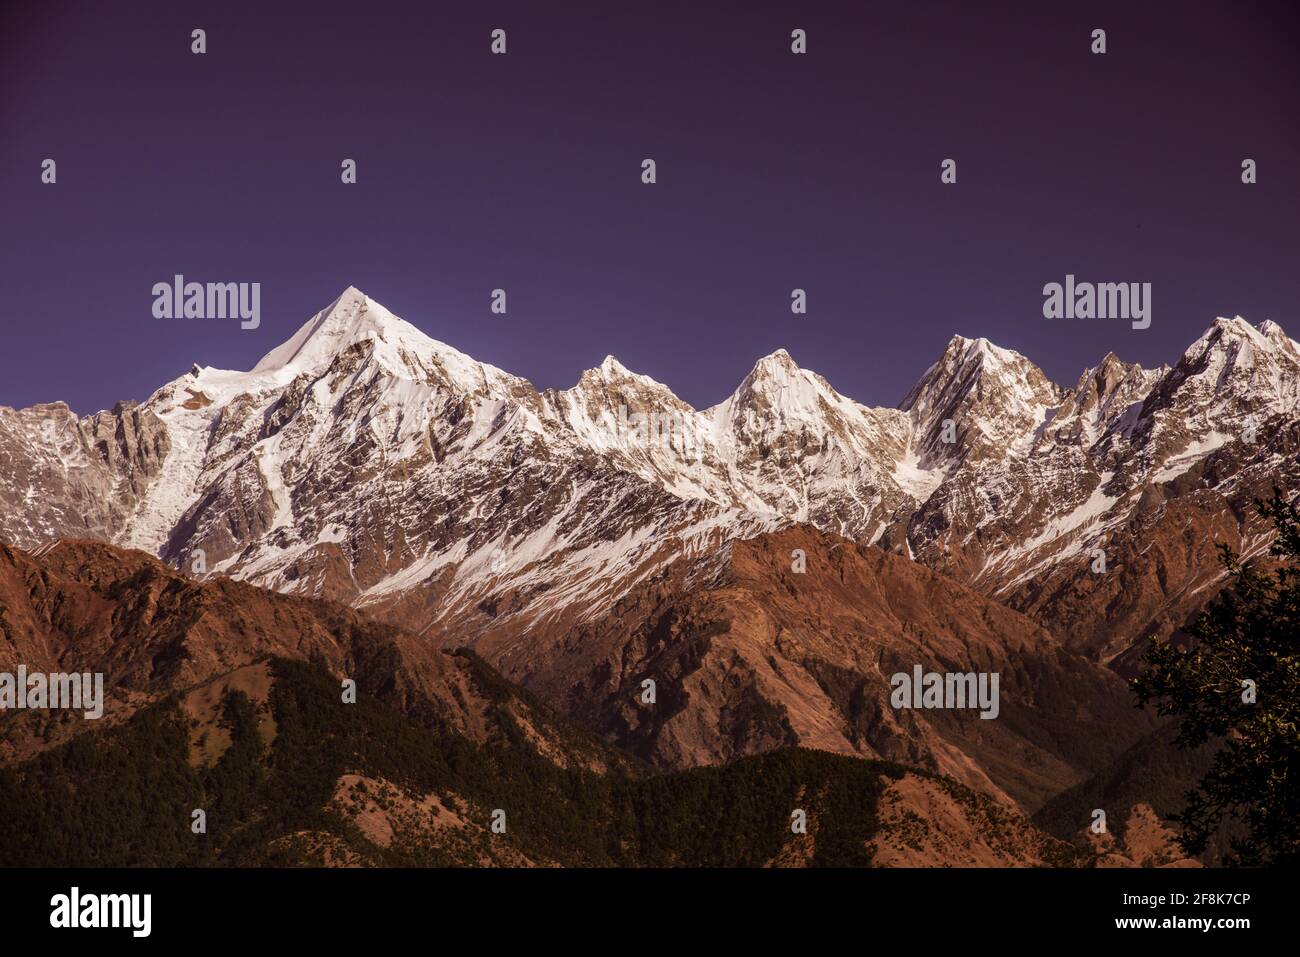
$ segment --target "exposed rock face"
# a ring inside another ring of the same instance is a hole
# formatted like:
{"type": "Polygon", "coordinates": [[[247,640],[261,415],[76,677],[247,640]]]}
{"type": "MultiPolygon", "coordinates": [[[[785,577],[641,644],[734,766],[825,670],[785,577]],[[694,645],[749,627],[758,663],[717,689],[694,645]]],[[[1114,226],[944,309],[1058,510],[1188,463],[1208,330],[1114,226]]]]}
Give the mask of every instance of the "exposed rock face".
{"type": "Polygon", "coordinates": [[[159,473],[171,447],[164,426],[151,410],[139,408],[132,403],[120,403],[110,412],[101,412],[80,421],[62,402],[15,410],[0,406],[0,539],[25,545],[78,536],[113,539],[159,473]]]}
{"type": "Polygon", "coordinates": [[[955,335],[939,361],[929,369],[902,402],[916,433],[920,467],[930,469],[971,461],[1001,460],[1018,445],[1023,445],[1062,400],[1062,390],[1050,383],[1039,369],[1019,354],[995,346],[984,339],[971,340],[955,335]],[[951,438],[944,438],[945,423],[951,423],[951,438]]]}
{"type": "Polygon", "coordinates": [[[15,410],[0,406],[0,494],[4,499],[0,514],[5,540],[31,545],[70,534],[109,537],[113,532],[109,512],[106,468],[95,457],[75,415],[61,402],[15,410]]]}
{"type": "Polygon", "coordinates": [[[118,403],[111,412],[100,412],[88,418],[86,424],[94,450],[129,492],[130,499],[139,499],[159,473],[170,449],[166,431],[158,417],[149,409],[141,410],[136,403],[118,403]]]}

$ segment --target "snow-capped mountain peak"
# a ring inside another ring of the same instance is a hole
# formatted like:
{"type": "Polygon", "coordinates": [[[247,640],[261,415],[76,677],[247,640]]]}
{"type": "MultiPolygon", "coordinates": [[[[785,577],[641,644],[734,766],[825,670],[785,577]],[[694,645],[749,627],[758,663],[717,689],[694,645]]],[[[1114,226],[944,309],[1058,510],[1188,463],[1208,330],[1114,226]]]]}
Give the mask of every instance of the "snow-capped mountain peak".
{"type": "Polygon", "coordinates": [[[583,389],[584,385],[596,381],[607,385],[628,384],[660,393],[671,393],[668,387],[646,375],[635,372],[625,366],[614,355],[607,355],[599,366],[584,371],[574,389],[583,389]]]}
{"type": "Polygon", "coordinates": [[[835,437],[846,440],[850,432],[874,428],[875,412],[838,393],[823,376],[799,366],[783,348],[758,360],[730,398],[703,413],[714,423],[713,430],[728,436],[737,447],[765,448],[781,442],[783,435],[798,433],[805,445],[815,436],[818,442],[835,437]]]}
{"type": "Polygon", "coordinates": [[[1300,344],[1283,332],[1282,326],[1270,319],[1266,319],[1255,327],[1256,331],[1271,342],[1275,342],[1294,351],[1300,350],[1300,344]]]}
{"type": "Polygon", "coordinates": [[[606,356],[598,368],[606,377],[616,377],[635,375],[621,363],[616,357],[611,354],[606,356]]]}
{"type": "Polygon", "coordinates": [[[1264,476],[1289,468],[1282,446],[1300,408],[1300,348],[1275,324],[1220,318],[1173,367],[1145,370],[1108,354],[1069,390],[1058,388],[1027,358],[981,338],[953,337],[898,409],[871,408],[849,399],[781,349],[759,359],[728,399],[698,412],[661,384],[608,356],[569,389],[544,391],[430,337],[351,286],[246,373],[196,366],[137,406],[78,420],[66,410],[0,411],[0,485],[22,497],[0,512],[0,532],[19,544],[90,532],[180,562],[201,550],[209,569],[286,590],[366,602],[407,592],[440,596],[426,612],[487,601],[507,567],[514,585],[538,595],[538,608],[611,599],[629,582],[672,560],[684,541],[706,541],[712,555],[725,537],[793,521],[899,551],[990,589],[1013,588],[1136,514],[1151,514],[1174,488],[1226,489],[1240,460],[1264,476]],[[1250,426],[1278,450],[1242,440],[1250,426]]]}
{"type": "Polygon", "coordinates": [[[1184,358],[1199,361],[1209,352],[1215,350],[1228,350],[1248,358],[1257,350],[1272,354],[1295,354],[1300,348],[1296,342],[1290,339],[1278,325],[1270,320],[1266,320],[1255,326],[1241,316],[1228,317],[1217,317],[1214,322],[1184,353],[1184,358]]]}
{"type": "Polygon", "coordinates": [[[1023,445],[1061,400],[1064,391],[1049,381],[1039,368],[1019,353],[992,344],[986,338],[970,339],[963,336],[952,337],[939,360],[930,367],[899,405],[913,423],[922,468],[935,468],[973,453],[1001,455],[1018,443],[1023,445]]]}
{"type": "Polygon", "coordinates": [[[1300,347],[1274,323],[1266,322],[1256,328],[1240,316],[1220,317],[1190,346],[1153,393],[1150,411],[1179,408],[1184,417],[1192,414],[1207,423],[1236,419],[1248,411],[1257,415],[1266,410],[1287,415],[1300,406],[1300,347]]]}
{"type": "Polygon", "coordinates": [[[385,339],[385,329],[401,321],[353,286],[348,286],[336,300],[305,323],[286,341],[268,352],[254,367],[252,372],[257,373],[276,371],[292,364],[299,369],[306,369],[317,363],[330,360],[350,345],[370,335],[385,339]]]}
{"type": "Polygon", "coordinates": [[[533,391],[525,381],[479,361],[430,336],[351,285],[337,299],[298,329],[292,337],[265,355],[252,370],[252,375],[276,374],[278,378],[305,373],[316,374],[333,363],[348,350],[366,343],[370,359],[389,376],[464,393],[519,397],[520,393],[533,391]]]}
{"type": "Polygon", "coordinates": [[[796,371],[800,368],[785,348],[779,348],[756,361],[751,375],[757,374],[770,375],[796,371]]]}
{"type": "Polygon", "coordinates": [[[734,397],[747,396],[786,397],[779,405],[803,404],[800,399],[806,400],[818,391],[816,384],[822,377],[801,368],[784,349],[779,349],[758,360],[735,391],[734,397]]]}

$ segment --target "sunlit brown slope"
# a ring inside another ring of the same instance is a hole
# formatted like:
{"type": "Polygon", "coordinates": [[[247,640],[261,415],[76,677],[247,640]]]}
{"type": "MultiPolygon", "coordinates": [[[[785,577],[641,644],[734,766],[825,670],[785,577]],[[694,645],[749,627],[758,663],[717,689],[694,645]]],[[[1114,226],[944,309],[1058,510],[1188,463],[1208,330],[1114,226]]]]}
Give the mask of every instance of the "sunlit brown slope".
{"type": "MultiPolygon", "coordinates": [[[[807,528],[793,528],[727,544],[720,553],[676,562],[655,579],[632,589],[602,616],[538,624],[526,616],[527,602],[485,609],[429,636],[443,646],[470,644],[506,675],[614,741],[663,767],[683,768],[795,744],[848,754],[883,758],[932,769],[999,798],[1032,809],[1048,797],[1081,780],[1151,727],[1119,677],[1068,649],[1028,618],[906,558],[807,528]],[[982,720],[975,711],[895,710],[889,702],[889,676],[920,665],[927,671],[999,673],[1001,711],[996,719],[982,720]],[[642,703],[644,680],[655,681],[655,704],[642,703]],[[795,550],[805,554],[806,571],[793,571],[795,550]]],[[[387,612],[400,622],[404,608],[396,604],[387,612]]]]}

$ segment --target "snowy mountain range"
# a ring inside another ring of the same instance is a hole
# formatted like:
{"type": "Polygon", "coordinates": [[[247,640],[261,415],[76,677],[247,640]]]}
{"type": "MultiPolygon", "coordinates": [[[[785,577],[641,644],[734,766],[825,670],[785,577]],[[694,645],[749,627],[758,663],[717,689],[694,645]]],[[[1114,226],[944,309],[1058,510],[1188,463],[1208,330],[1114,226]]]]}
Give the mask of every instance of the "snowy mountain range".
{"type": "MultiPolygon", "coordinates": [[[[1069,388],[1053,383],[1025,357],[984,340],[956,336],[896,409],[862,406],[780,350],[762,359],[723,403],[697,411],[663,385],[608,358],[567,390],[542,390],[431,338],[352,287],[246,373],[196,366],[149,397],[80,419],[61,403],[0,411],[0,539],[29,551],[60,538],[91,538],[146,551],[195,577],[229,576],[285,593],[340,600],[443,646],[471,645],[501,671],[634,751],[675,767],[787,743],[909,760],[1028,807],[1098,766],[1064,764],[1041,780],[1000,767],[989,733],[862,709],[849,690],[880,679],[888,659],[944,658],[965,671],[973,658],[1023,670],[1026,701],[1050,710],[1046,687],[1117,703],[1127,694],[1107,669],[1126,670],[1142,638],[1174,633],[1221,583],[1215,541],[1261,556],[1269,542],[1249,503],[1275,485],[1300,490],[1300,346],[1273,323],[1220,318],[1170,366],[1147,370],[1108,355],[1069,388]],[[683,698],[652,721],[630,710],[631,687],[648,672],[670,675],[683,698]]],[[[1012,717],[999,747],[1028,754],[1043,768],[1062,758],[1012,717]]]]}
{"type": "Polygon", "coordinates": [[[158,554],[178,565],[201,549],[201,567],[290,592],[329,593],[361,604],[405,591],[445,569],[455,574],[455,593],[474,600],[491,593],[493,578],[526,574],[584,582],[579,600],[610,598],[590,584],[662,553],[660,560],[755,530],[800,523],[907,554],[996,596],[1007,596],[1048,570],[1103,544],[1152,502],[1202,490],[1222,497],[1295,466],[1283,438],[1300,410],[1300,347],[1275,324],[1220,318],[1172,366],[1147,371],[1108,355],[1068,390],[1052,383],[1026,358],[981,339],[954,338],[897,409],[865,407],[779,351],[760,359],[731,397],[697,412],[663,385],[608,358],[569,390],[539,392],[527,382],[431,339],[352,287],[244,374],[197,366],[144,401],[79,420],[60,404],[0,411],[0,461],[9,495],[0,536],[24,547],[65,536],[92,536],[158,554]]]}

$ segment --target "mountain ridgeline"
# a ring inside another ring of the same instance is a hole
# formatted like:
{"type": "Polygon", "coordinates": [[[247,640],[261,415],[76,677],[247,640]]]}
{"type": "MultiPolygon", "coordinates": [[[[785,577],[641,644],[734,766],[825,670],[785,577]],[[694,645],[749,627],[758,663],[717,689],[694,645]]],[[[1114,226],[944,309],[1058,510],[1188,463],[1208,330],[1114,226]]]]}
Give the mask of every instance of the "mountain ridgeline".
{"type": "MultiPolygon", "coordinates": [[[[1151,754],[1161,727],[1134,704],[1124,681],[1146,641],[1173,637],[1225,581],[1213,545],[1224,541],[1249,560],[1265,560],[1271,535],[1249,504],[1274,488],[1300,492],[1300,346],[1273,323],[1219,318],[1170,365],[1147,370],[1109,354],[1068,388],[1052,382],[1026,358],[984,340],[955,336],[896,409],[857,404],[781,350],[761,359],[727,399],[701,411],[610,357],[567,390],[543,390],[434,340],[352,287],[246,373],[195,366],[145,399],[80,419],[58,402],[0,414],[0,663],[105,673],[109,708],[93,735],[67,715],[8,714],[0,725],[0,757],[12,775],[45,775],[54,795],[73,767],[96,767],[91,739],[168,754],[150,785],[170,801],[234,802],[212,816],[214,841],[159,847],[152,859],[394,862],[435,830],[426,860],[504,863],[702,863],[916,863],[1016,863],[1007,833],[1033,834],[1021,863],[1060,860],[1060,842],[1088,826],[1084,795],[1111,794],[1144,848],[1088,847],[1112,862],[1176,862],[1158,830],[1182,763],[1135,791],[1136,755],[1151,754]],[[710,845],[664,832],[660,850],[636,838],[641,800],[688,830],[706,813],[693,795],[710,788],[755,790],[754,844],[710,845]],[[899,710],[889,705],[890,675],[913,670],[1000,675],[998,718],[961,710],[899,710]],[[498,803],[495,786],[517,772],[546,782],[529,800],[564,817],[554,795],[587,789],[582,814],[619,840],[583,838],[566,851],[498,803]],[[324,676],[357,680],[368,732],[307,709],[299,692],[324,676]],[[817,847],[788,842],[795,794],[826,795],[817,847]],[[386,763],[357,742],[381,726],[420,738],[386,763]],[[942,808],[916,840],[902,838],[916,808],[942,808]],[[281,741],[320,741],[319,756],[285,757],[281,741]],[[506,811],[508,839],[484,829],[494,808],[506,811]],[[272,812],[282,788],[311,798],[272,812]],[[765,830],[779,802],[785,829],[765,830]],[[989,839],[962,843],[968,824],[989,839]],[[517,769],[521,753],[546,773],[517,769]]],[[[76,788],[54,811],[74,815],[76,788]]]]}

